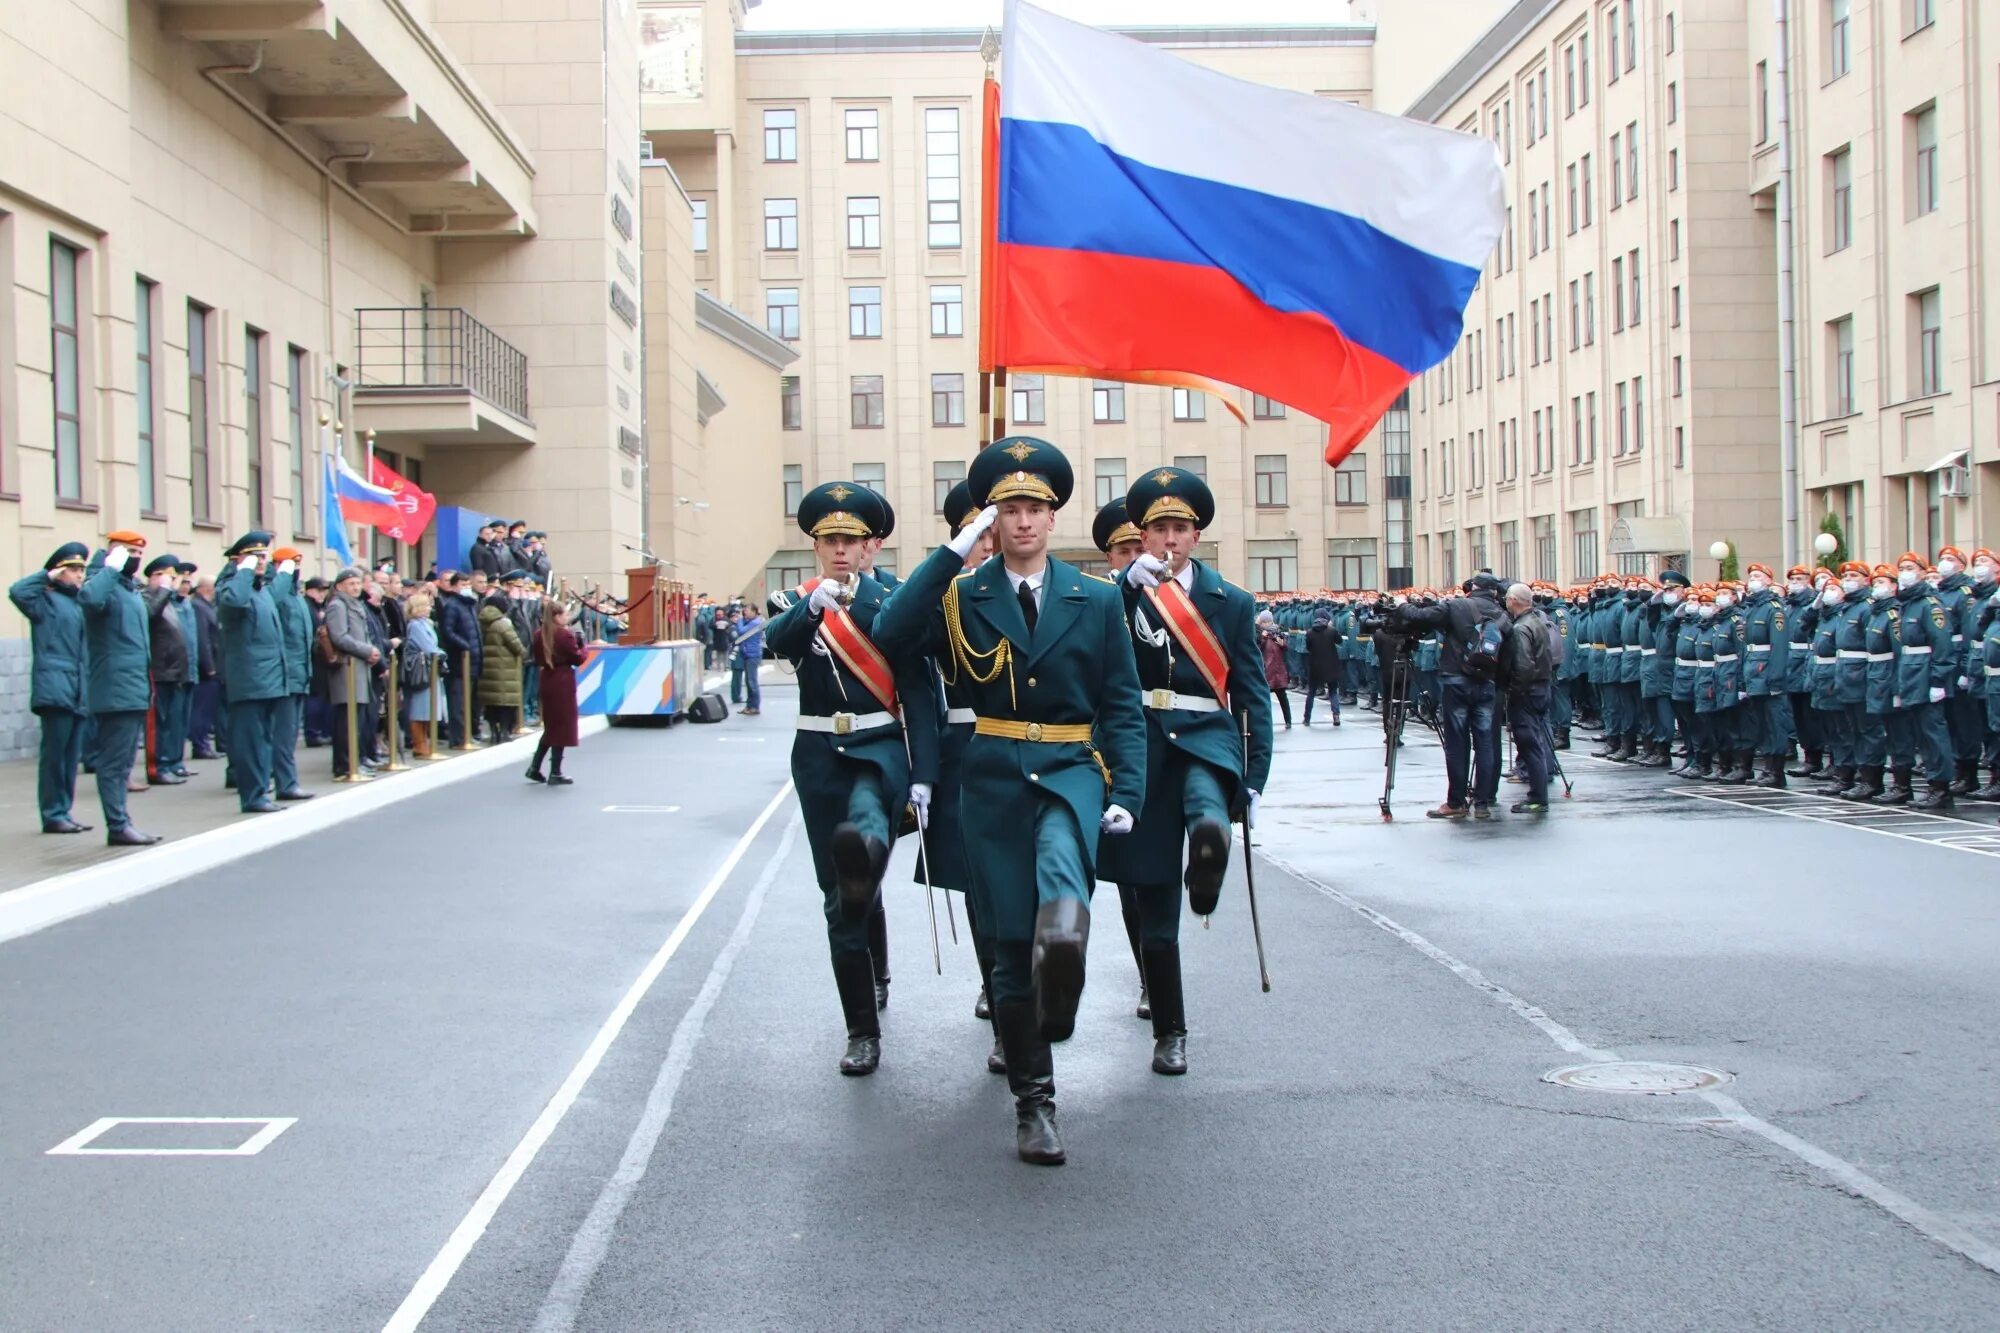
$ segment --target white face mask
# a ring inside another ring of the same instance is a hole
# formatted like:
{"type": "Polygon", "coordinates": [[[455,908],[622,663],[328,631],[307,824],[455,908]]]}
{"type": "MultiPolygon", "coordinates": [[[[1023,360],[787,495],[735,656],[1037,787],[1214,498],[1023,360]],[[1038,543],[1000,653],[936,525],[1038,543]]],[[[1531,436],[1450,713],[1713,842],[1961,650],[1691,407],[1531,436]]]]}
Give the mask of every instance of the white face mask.
{"type": "Polygon", "coordinates": [[[1939,561],[1937,567],[1941,577],[1947,577],[1961,572],[1961,565],[1955,560],[1946,558],[1939,561]]]}
{"type": "Polygon", "coordinates": [[[1791,579],[1788,586],[1791,593],[1795,595],[1803,595],[1808,591],[1810,586],[1805,579],[1791,579]]]}
{"type": "Polygon", "coordinates": [[[1921,581],[1921,576],[1914,570],[1901,570],[1897,576],[1897,587],[1904,589],[1912,588],[1921,581]]]}
{"type": "Polygon", "coordinates": [[[1757,592],[1767,590],[1770,586],[1769,580],[1760,575],[1753,575],[1747,581],[1747,587],[1750,592],[1757,592]]]}
{"type": "Polygon", "coordinates": [[[1718,611],[1726,609],[1734,604],[1734,598],[1732,594],[1726,593],[1718,593],[1715,600],[1715,607],[1718,611]]]}
{"type": "Polygon", "coordinates": [[[1716,606],[1704,604],[1699,607],[1697,613],[1702,620],[1712,619],[1716,613],[1716,606]]]}
{"type": "Polygon", "coordinates": [[[1863,580],[1857,577],[1842,578],[1840,585],[1844,592],[1851,594],[1859,593],[1865,585],[1863,580]]]}
{"type": "Polygon", "coordinates": [[[1839,604],[1843,599],[1842,590],[1836,587],[1827,587],[1821,595],[1822,602],[1829,607],[1839,604]]]}
{"type": "Polygon", "coordinates": [[[1681,602],[1682,598],[1680,593],[1672,591],[1668,591],[1662,594],[1663,603],[1669,607],[1676,606],[1681,602]]]}
{"type": "Polygon", "coordinates": [[[1996,581],[1996,566],[1990,562],[1980,561],[1974,565],[1974,573],[1976,581],[1984,583],[1996,581]]]}
{"type": "Polygon", "coordinates": [[[1895,588],[1887,582],[1877,582],[1872,585],[1872,596],[1877,599],[1885,599],[1893,595],[1895,588]]]}

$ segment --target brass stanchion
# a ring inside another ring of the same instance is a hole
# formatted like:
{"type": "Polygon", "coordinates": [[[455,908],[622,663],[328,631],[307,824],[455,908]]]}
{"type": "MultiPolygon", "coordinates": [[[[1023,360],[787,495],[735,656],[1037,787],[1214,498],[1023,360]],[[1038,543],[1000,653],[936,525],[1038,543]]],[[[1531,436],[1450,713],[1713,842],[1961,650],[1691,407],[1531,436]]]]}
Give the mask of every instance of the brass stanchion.
{"type": "Polygon", "coordinates": [[[346,731],[348,767],[346,774],[333,779],[342,783],[357,783],[371,780],[370,776],[362,771],[360,764],[360,742],[358,733],[359,717],[356,676],[356,659],[348,655],[345,664],[347,686],[346,713],[346,731]]]}
{"type": "Polygon", "coordinates": [[[444,697],[440,688],[439,656],[434,654],[429,657],[430,688],[428,697],[432,716],[429,720],[429,753],[423,756],[428,762],[444,758],[440,748],[439,722],[444,703],[444,697]]]}
{"type": "Polygon", "coordinates": [[[472,751],[478,748],[475,740],[477,725],[474,707],[472,656],[468,650],[461,653],[461,695],[463,702],[462,718],[463,742],[451,748],[460,751],[472,751]]]}
{"type": "Polygon", "coordinates": [[[384,771],[406,771],[409,766],[399,760],[399,732],[400,726],[399,703],[399,684],[400,670],[395,651],[391,651],[387,676],[387,702],[385,728],[387,747],[387,762],[382,766],[384,771]]]}

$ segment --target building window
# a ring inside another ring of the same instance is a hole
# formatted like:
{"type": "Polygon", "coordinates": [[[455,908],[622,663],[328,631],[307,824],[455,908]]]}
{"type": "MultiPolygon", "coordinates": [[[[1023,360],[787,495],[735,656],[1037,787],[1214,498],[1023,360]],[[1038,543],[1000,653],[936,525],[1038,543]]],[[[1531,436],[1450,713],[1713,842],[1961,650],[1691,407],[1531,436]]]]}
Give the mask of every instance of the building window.
{"type": "Polygon", "coordinates": [[[796,517],[803,494],[802,464],[786,464],[782,467],[784,512],[786,517],[796,517]]]}
{"type": "Polygon", "coordinates": [[[879,249],[881,244],[880,196],[847,198],[847,245],[849,249],[879,249]]]}
{"type": "Polygon", "coordinates": [[[765,250],[770,251],[796,251],[798,247],[797,214],[797,198],[766,198],[764,204],[765,250]]]}
{"type": "Polygon", "coordinates": [[[933,512],[942,515],[952,522],[963,516],[946,514],[945,505],[951,488],[966,479],[967,465],[964,460],[954,459],[933,462],[933,512]]]}
{"type": "Polygon", "coordinates": [[[1592,81],[1590,61],[1590,34],[1586,32],[1579,36],[1576,47],[1578,54],[1578,106],[1585,106],[1589,104],[1592,87],[1592,81]]]}
{"type": "Polygon", "coordinates": [[[1553,515],[1537,516],[1531,520],[1533,540],[1535,545],[1536,578],[1546,581],[1555,582],[1559,575],[1557,564],[1557,540],[1553,515]]]}
{"type": "Polygon", "coordinates": [[[1537,105],[1535,78],[1531,75],[1526,81],[1524,90],[1526,115],[1525,120],[1524,141],[1525,145],[1531,147],[1537,140],[1536,104],[1537,105]]]}
{"type": "Polygon", "coordinates": [[[1125,458],[1121,457],[1101,457],[1096,460],[1094,466],[1095,502],[1100,507],[1124,496],[1128,488],[1125,458]]]}
{"type": "Polygon", "coordinates": [[[1569,284],[1569,349],[1575,351],[1581,346],[1581,286],[1580,279],[1572,279],[1569,284]]]}
{"type": "Polygon", "coordinates": [[[930,248],[958,248],[962,243],[959,111],[950,107],[931,107],[925,109],[926,145],[926,187],[928,242],[930,248]]]}
{"type": "Polygon", "coordinates": [[[797,341],[800,335],[799,291],[795,288],[770,288],[766,294],[766,309],[767,329],[773,336],[790,341],[797,341]]]}
{"type": "Polygon", "coordinates": [[[1676,16],[1674,12],[1670,11],[1665,14],[1665,52],[1670,55],[1677,50],[1677,29],[1676,16]]]}
{"type": "Polygon", "coordinates": [[[881,338],[882,332],[881,287],[870,285],[866,286],[849,286],[849,299],[850,338],[881,338]]]}
{"type": "Polygon", "coordinates": [[[1825,156],[1826,176],[1829,193],[1828,211],[1830,240],[1829,253],[1844,250],[1852,244],[1852,161],[1851,144],[1825,156]]]}
{"type": "Polygon", "coordinates": [[[879,462],[859,462],[854,465],[853,480],[858,484],[872,491],[879,496],[886,496],[886,464],[879,462]]]}
{"type": "Polygon", "coordinates": [[[1584,273],[1583,278],[1583,293],[1584,345],[1595,345],[1595,330],[1594,273],[1584,273]]]}
{"type": "Polygon", "coordinates": [[[962,426],[965,422],[965,393],[963,373],[938,373],[931,376],[932,422],[933,426],[962,426]]]}
{"type": "Polygon", "coordinates": [[[1681,256],[1681,235],[1680,220],[1676,218],[1669,221],[1669,253],[1670,260],[1678,260],[1681,256]]]}
{"type": "Polygon", "coordinates": [[[1829,322],[1827,326],[1831,375],[1828,410],[1831,417],[1844,417],[1854,413],[1854,320],[1849,316],[1829,322]]]}
{"type": "Polygon", "coordinates": [[[1592,154],[1586,152],[1580,160],[1581,204],[1581,226],[1587,228],[1592,225],[1594,215],[1593,200],[1592,154]]]}
{"type": "Polygon", "coordinates": [[[1614,257],[1612,263],[1610,288],[1613,298],[1613,325],[1614,333],[1622,330],[1625,326],[1624,280],[1623,276],[1624,262],[1622,257],[1614,257]]]}
{"type": "Polygon", "coordinates": [[[700,254],[707,253],[709,249],[708,222],[708,202],[704,199],[691,199],[691,233],[693,253],[700,254]]]}
{"type": "Polygon", "coordinates": [[[1921,216],[1936,211],[1939,206],[1939,179],[1937,145],[1937,108],[1933,105],[1916,112],[1907,118],[1911,126],[1910,140],[1913,150],[1912,164],[1913,176],[1913,216],[1921,216]]]}
{"type": "Polygon", "coordinates": [[[1043,375],[1037,374],[1021,374],[1012,377],[1010,391],[1010,420],[1012,424],[1029,425],[1045,424],[1045,392],[1043,375]]]}
{"type": "Polygon", "coordinates": [[[1677,81],[1670,81],[1667,86],[1667,120],[1670,125],[1678,122],[1679,116],[1679,108],[1678,85],[1677,81]]]}
{"type": "Polygon", "coordinates": [[[1629,420],[1628,385],[1621,380],[1614,387],[1614,397],[1616,410],[1617,430],[1614,442],[1614,457],[1623,457],[1629,449],[1629,420]]]}
{"type": "Polygon", "coordinates": [[[1670,289],[1670,319],[1671,327],[1679,328],[1682,321],[1682,288],[1677,284],[1670,289]]]}
{"type": "Polygon", "coordinates": [[[1627,254],[1626,277],[1628,285],[1627,305],[1629,312],[1628,326],[1635,326],[1642,321],[1642,281],[1640,251],[1635,247],[1627,254]]]}
{"type": "Polygon", "coordinates": [[[307,435],[310,411],[307,387],[309,380],[309,357],[305,350],[293,345],[287,345],[287,411],[291,442],[289,461],[289,482],[293,532],[302,536],[310,532],[306,471],[307,435]]]}
{"type": "Polygon", "coordinates": [[[1286,405],[1259,394],[1253,394],[1253,419],[1283,419],[1286,415],[1286,405]]]}
{"type": "Polygon", "coordinates": [[[1911,298],[1915,316],[1917,388],[1918,395],[1932,395],[1942,392],[1941,343],[1941,302],[1939,289],[1932,288],[1911,298]]]}
{"type": "Polygon", "coordinates": [[[139,502],[141,511],[150,514],[158,512],[158,454],[156,442],[156,345],[154,333],[154,302],[157,295],[157,285],[140,277],[136,280],[134,325],[136,362],[135,397],[139,502]]]}
{"type": "Polygon", "coordinates": [[[932,337],[963,337],[963,290],[961,285],[935,285],[930,288],[930,328],[932,337]]]}
{"type": "Polygon", "coordinates": [[[1619,64],[1619,53],[1620,35],[1617,16],[1613,5],[1607,4],[1604,9],[1605,30],[1604,34],[1606,58],[1607,82],[1616,83],[1621,75],[1619,64]]]}
{"type": "Polygon", "coordinates": [[[1571,396],[1571,467],[1581,466],[1583,459],[1583,435],[1582,402],[1581,396],[1571,396]]]}
{"type": "Polygon", "coordinates": [[[878,429],[884,427],[884,379],[879,375],[850,377],[851,426],[858,429],[878,429]]]}
{"type": "Polygon", "coordinates": [[[1096,381],[1092,389],[1093,420],[1098,423],[1118,423],[1125,421],[1125,385],[1114,381],[1096,381]]]}
{"type": "Polygon", "coordinates": [[[1188,422],[1205,420],[1205,397],[1202,391],[1176,387],[1172,391],[1172,416],[1175,421],[1188,422]]]}
{"type": "Polygon", "coordinates": [[[77,249],[61,241],[50,242],[50,295],[55,454],[55,493],[58,501],[83,502],[83,457],[81,415],[82,402],[78,271],[81,257],[77,249]]]}
{"type": "Polygon", "coordinates": [[[1636,16],[1636,0],[1622,0],[1622,7],[1625,30],[1625,70],[1630,71],[1636,68],[1638,40],[1636,16]]]}
{"type": "Polygon", "coordinates": [[[781,430],[802,430],[802,404],[801,381],[800,376],[793,375],[781,377],[781,430]]]}
{"type": "Polygon", "coordinates": [[[1586,456],[1584,460],[1588,463],[1594,463],[1598,453],[1598,417],[1595,391],[1585,393],[1586,456]]]}
{"type": "Polygon", "coordinates": [[[211,433],[209,387],[210,358],[208,343],[210,309],[190,301],[187,308],[187,333],[191,516],[196,523],[212,523],[211,433]]]}
{"type": "Polygon", "coordinates": [[[1206,455],[1185,455],[1173,457],[1173,466],[1178,469],[1189,473],[1205,481],[1206,477],[1206,455]]]}
{"type": "Polygon", "coordinates": [[[1287,456],[1282,454],[1255,456],[1255,504],[1260,507],[1282,507],[1288,505],[1287,489],[1287,456]]]}
{"type": "Polygon", "coordinates": [[[1597,513],[1593,508],[1574,511],[1570,515],[1573,544],[1573,577],[1579,581],[1595,577],[1599,571],[1597,513]]]}
{"type": "Polygon", "coordinates": [[[1459,583],[1457,561],[1457,534],[1453,532],[1445,532],[1438,535],[1440,565],[1443,575],[1443,582],[1448,588],[1459,583]]]}
{"type": "Polygon", "coordinates": [[[1677,425],[1674,429],[1674,468],[1685,468],[1686,456],[1685,428],[1677,425]]]}
{"type": "Polygon", "coordinates": [[[1680,157],[1678,148],[1670,149],[1668,156],[1669,176],[1669,186],[1670,192],[1678,192],[1680,185],[1680,157]]]}
{"type": "Polygon", "coordinates": [[[846,160],[854,162],[879,160],[879,110],[872,108],[850,108],[845,111],[846,160]]]}
{"type": "Polygon", "coordinates": [[[1577,84],[1576,51],[1574,45],[1565,48],[1564,58],[1565,117],[1573,116],[1577,106],[1577,84]]]}
{"type": "Polygon", "coordinates": [[[1631,382],[1633,406],[1633,437],[1631,451],[1636,454],[1643,452],[1645,440],[1645,409],[1643,376],[1635,376],[1631,382]]]}
{"type": "Polygon", "coordinates": [[[1828,0],[1828,81],[1838,79],[1850,71],[1851,63],[1850,40],[1850,0],[1828,0]]]}
{"type": "Polygon", "coordinates": [[[1567,184],[1568,224],[1567,229],[1569,234],[1573,235],[1577,232],[1579,223],[1578,206],[1579,201],[1578,188],[1578,164],[1570,163],[1566,170],[1567,184]]]}
{"type": "Polygon", "coordinates": [[[792,109],[767,109],[763,112],[764,134],[764,161],[769,162],[795,162],[797,158],[797,111],[792,109]]]}
{"type": "Polygon", "coordinates": [[[1913,33],[1929,26],[1935,22],[1935,0],[1909,0],[1911,21],[1909,32],[1913,33]]]}
{"type": "Polygon", "coordinates": [[[1626,198],[1628,202],[1636,199],[1639,191],[1640,172],[1639,167],[1639,144],[1640,136],[1638,124],[1634,121],[1628,124],[1625,136],[1626,166],[1626,198]]]}
{"type": "Polygon", "coordinates": [[[1622,151],[1623,133],[1614,133],[1611,137],[1609,147],[1610,177],[1610,200],[1609,207],[1613,210],[1620,208],[1624,197],[1624,155],[1622,151]]]}
{"type": "Polygon", "coordinates": [[[1359,452],[1353,452],[1346,456],[1335,468],[1335,504],[1345,506],[1363,506],[1368,503],[1366,454],[1359,452]]]}
{"type": "Polygon", "coordinates": [[[251,527],[265,527],[264,457],[266,431],[263,412],[264,334],[253,328],[246,327],[244,372],[246,483],[251,527]]]}
{"type": "Polygon", "coordinates": [[[1671,395],[1677,399],[1683,395],[1684,387],[1683,358],[1677,354],[1671,360],[1671,395]]]}
{"type": "Polygon", "coordinates": [[[1755,92],[1756,144],[1764,144],[1770,140],[1770,95],[1768,62],[1759,60],[1755,66],[1755,92]]]}
{"type": "Polygon", "coordinates": [[[1298,587],[1297,546],[1296,540],[1254,541],[1247,543],[1251,591],[1269,593],[1292,591],[1298,587]]]}
{"type": "Polygon", "coordinates": [[[1376,544],[1372,538],[1338,538],[1328,540],[1327,587],[1339,591],[1362,591],[1374,589],[1377,583],[1377,567],[1376,544]]]}

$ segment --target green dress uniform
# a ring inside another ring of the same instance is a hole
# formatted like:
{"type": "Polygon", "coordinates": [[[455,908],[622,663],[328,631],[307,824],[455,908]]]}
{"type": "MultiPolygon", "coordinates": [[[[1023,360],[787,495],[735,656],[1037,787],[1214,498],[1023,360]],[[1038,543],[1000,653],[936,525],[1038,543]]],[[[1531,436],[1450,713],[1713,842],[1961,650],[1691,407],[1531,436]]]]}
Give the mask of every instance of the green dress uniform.
{"type": "Polygon", "coordinates": [[[273,768],[274,725],[281,700],[286,697],[282,631],[276,604],[262,574],[237,565],[244,558],[267,555],[272,537],[268,532],[254,531],[244,534],[224,552],[228,564],[216,581],[216,602],[222,634],[232,767],[236,779],[240,811],[266,814],[278,808],[270,799],[273,768]]]}
{"type": "MultiPolygon", "coordinates": [[[[1116,587],[1047,556],[1038,573],[1013,573],[999,555],[961,577],[961,557],[946,545],[919,564],[876,622],[875,638],[891,655],[940,657],[961,674],[977,718],[964,760],[962,821],[978,930],[989,938],[993,959],[989,989],[1017,1111],[1017,1149],[1025,1161],[1053,1164],[1064,1160],[1054,1123],[1053,1041],[1070,1034],[1083,982],[1091,887],[1096,873],[1100,829],[1109,804],[1136,813],[1146,796],[1144,732],[1130,634],[1116,587]]],[[[1055,445],[1028,437],[1011,437],[982,450],[968,470],[968,496],[984,506],[1017,500],[1060,508],[1073,487],[1070,465],[1055,445]]]]}
{"type": "MultiPolygon", "coordinates": [[[[1121,856],[1140,905],[1143,974],[1146,979],[1155,1037],[1154,1070],[1164,1074],[1184,1074],[1186,1026],[1178,941],[1181,885],[1184,877],[1191,909],[1200,916],[1214,912],[1229,856],[1231,815],[1243,811],[1268,777],[1272,752],[1271,700],[1255,632],[1255,599],[1198,561],[1190,561],[1177,581],[1227,659],[1220,697],[1149,593],[1129,576],[1123,581],[1123,602],[1133,641],[1146,722],[1146,802],[1121,856]]],[[[1214,499],[1203,479],[1179,469],[1163,468],[1141,477],[1127,492],[1127,511],[1145,525],[1165,519],[1186,519],[1202,530],[1214,519],[1214,499]]]]}
{"type": "Polygon", "coordinates": [[[25,576],[10,587],[10,600],[31,623],[31,657],[30,707],[40,721],[37,798],[44,833],[78,833],[90,828],[72,818],[77,771],[81,758],[84,725],[88,715],[85,688],[85,620],[77,588],[51,577],[59,569],[85,569],[90,551],[81,543],[71,542],[53,552],[41,572],[25,576]]]}
{"type": "Polygon", "coordinates": [[[1960,670],[1953,653],[1952,620],[1929,585],[1920,580],[1895,595],[1900,613],[1896,646],[1896,680],[1892,710],[1887,719],[1890,754],[1897,767],[1898,785],[1908,791],[1912,770],[1921,762],[1926,780],[1926,793],[1912,802],[1915,809],[1951,809],[1954,756],[1946,706],[1960,670]]]}
{"type": "MultiPolygon", "coordinates": [[[[825,617],[810,606],[810,586],[799,590],[765,628],[766,650],[790,661],[797,673],[800,712],[790,761],[823,901],[832,966],[847,1028],[849,1048],[841,1063],[843,1073],[868,1074],[879,1060],[878,998],[869,927],[890,849],[912,782],[937,782],[935,687],[920,658],[890,659],[900,714],[890,711],[848,664],[835,654],[822,630],[825,617]]],[[[809,535],[868,537],[873,531],[866,489],[850,482],[831,482],[816,488],[801,500],[797,521],[809,535]]],[[[863,636],[872,639],[887,596],[876,580],[858,573],[847,589],[846,617],[863,636]]]]}
{"type": "Polygon", "coordinates": [[[298,736],[306,700],[311,690],[311,655],[314,631],[311,612],[306,603],[294,556],[292,570],[272,574],[267,586],[278,615],[284,692],[277,701],[272,727],[272,776],[278,801],[295,801],[309,798],[300,785],[296,762],[298,736]]]}
{"type": "Polygon", "coordinates": [[[121,568],[106,564],[107,549],[92,556],[88,576],[79,594],[86,627],[87,701],[96,734],[95,753],[87,758],[95,773],[100,804],[106,820],[107,841],[114,845],[134,845],[159,841],[154,835],[138,833],[132,826],[127,805],[127,784],[150,704],[150,640],[147,610],[136,578],[143,541],[134,533],[113,533],[109,541],[132,552],[121,568]]]}
{"type": "MultiPolygon", "coordinates": [[[[1132,840],[1128,838],[1116,838],[1101,844],[1096,872],[1098,879],[1116,884],[1120,899],[1121,917],[1141,985],[1136,1012],[1140,1019],[1151,1018],[1150,996],[1146,988],[1140,910],[1137,888],[1126,869],[1126,851],[1132,840]]],[[[1143,533],[1130,520],[1125,498],[1120,496],[1101,506],[1092,524],[1092,543],[1109,558],[1114,547],[1124,543],[1142,541],[1143,533]]]]}

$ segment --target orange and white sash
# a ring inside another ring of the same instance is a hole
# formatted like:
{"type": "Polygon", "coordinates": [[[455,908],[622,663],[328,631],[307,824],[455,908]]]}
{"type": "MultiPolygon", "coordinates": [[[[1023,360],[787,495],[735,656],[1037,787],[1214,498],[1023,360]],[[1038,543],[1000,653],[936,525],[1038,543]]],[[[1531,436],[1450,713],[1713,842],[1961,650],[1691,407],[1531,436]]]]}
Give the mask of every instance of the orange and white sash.
{"type": "Polygon", "coordinates": [[[1200,672],[1225,712],[1229,707],[1227,684],[1229,669],[1228,655],[1206,619],[1195,606],[1177,579],[1166,578],[1156,587],[1145,590],[1167,627],[1200,672]]]}
{"type": "MultiPolygon", "coordinates": [[[[833,656],[863,683],[889,713],[900,716],[894,673],[888,661],[844,608],[834,608],[822,614],[818,637],[833,656]]],[[[802,594],[809,594],[816,583],[808,583],[801,588],[802,594]]]]}

